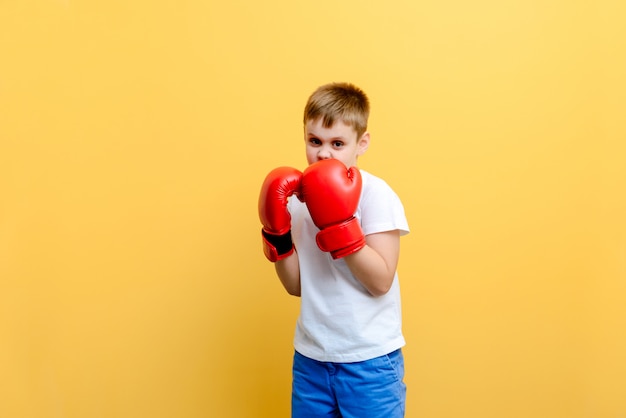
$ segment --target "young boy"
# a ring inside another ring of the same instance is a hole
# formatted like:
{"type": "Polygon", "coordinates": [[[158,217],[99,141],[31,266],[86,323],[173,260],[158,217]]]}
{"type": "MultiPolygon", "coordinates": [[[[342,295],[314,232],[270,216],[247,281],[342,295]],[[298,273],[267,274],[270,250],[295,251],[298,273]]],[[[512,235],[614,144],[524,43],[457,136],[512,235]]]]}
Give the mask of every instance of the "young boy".
{"type": "Polygon", "coordinates": [[[308,168],[302,173],[294,168],[280,167],[269,173],[262,186],[259,205],[265,256],[273,262],[280,281],[289,294],[301,297],[301,306],[294,339],[295,353],[293,363],[292,417],[396,418],[404,416],[405,404],[404,364],[401,348],[405,343],[401,328],[400,290],[396,271],[399,255],[400,236],[410,232],[403,207],[397,195],[383,180],[356,168],[357,160],[368,148],[371,139],[367,129],[369,102],[364,92],[351,83],[333,83],[319,87],[309,98],[304,111],[304,136],[308,168]]]}

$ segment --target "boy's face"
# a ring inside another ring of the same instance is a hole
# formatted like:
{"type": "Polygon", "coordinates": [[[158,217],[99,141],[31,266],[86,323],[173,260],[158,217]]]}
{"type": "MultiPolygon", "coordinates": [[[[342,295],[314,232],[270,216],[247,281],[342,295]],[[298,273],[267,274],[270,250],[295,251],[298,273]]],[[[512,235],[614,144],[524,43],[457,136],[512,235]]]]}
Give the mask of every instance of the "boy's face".
{"type": "Polygon", "coordinates": [[[336,159],[340,161],[347,167],[357,166],[357,158],[367,150],[369,143],[369,133],[365,132],[359,140],[356,132],[352,127],[347,125],[342,121],[337,121],[329,128],[325,128],[322,124],[322,119],[320,118],[314,121],[308,120],[305,126],[304,132],[306,148],[306,157],[309,165],[324,159],[336,159]]]}

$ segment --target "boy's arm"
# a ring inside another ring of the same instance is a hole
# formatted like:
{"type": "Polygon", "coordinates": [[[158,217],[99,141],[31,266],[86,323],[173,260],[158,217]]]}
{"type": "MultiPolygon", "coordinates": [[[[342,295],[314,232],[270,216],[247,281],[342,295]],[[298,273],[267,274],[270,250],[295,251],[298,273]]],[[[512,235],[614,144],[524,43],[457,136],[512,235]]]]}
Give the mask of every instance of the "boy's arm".
{"type": "Polygon", "coordinates": [[[392,286],[399,257],[399,242],[400,232],[396,230],[372,234],[365,236],[355,215],[361,194],[362,182],[360,171],[355,167],[346,168],[342,162],[329,158],[309,165],[302,175],[301,193],[314,223],[321,230],[316,236],[317,245],[322,251],[329,252],[333,259],[344,258],[352,273],[374,297],[386,294],[392,286]]]}
{"type": "Polygon", "coordinates": [[[275,269],[282,284],[289,294],[300,296],[299,263],[291,235],[291,218],[288,208],[288,198],[299,193],[302,172],[290,167],[280,167],[273,170],[266,176],[261,189],[258,206],[260,219],[263,225],[262,236],[264,253],[270,262],[275,263],[275,269]]]}
{"type": "Polygon", "coordinates": [[[376,297],[381,296],[387,293],[391,287],[394,279],[399,258],[400,238],[399,230],[395,230],[368,235],[365,237],[366,241],[366,245],[360,250],[343,258],[353,274],[361,283],[366,288],[370,294],[376,297]]]}
{"type": "Polygon", "coordinates": [[[300,278],[299,269],[299,263],[297,254],[294,250],[292,254],[285,258],[275,262],[275,270],[284,288],[289,294],[297,297],[301,296],[300,278]]]}

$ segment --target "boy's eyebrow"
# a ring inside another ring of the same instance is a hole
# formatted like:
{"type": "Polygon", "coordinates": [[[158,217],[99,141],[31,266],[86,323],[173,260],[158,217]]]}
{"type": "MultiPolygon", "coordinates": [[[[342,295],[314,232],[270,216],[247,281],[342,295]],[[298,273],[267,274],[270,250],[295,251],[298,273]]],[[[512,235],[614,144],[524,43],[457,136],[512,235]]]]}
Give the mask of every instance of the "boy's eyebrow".
{"type": "MultiPolygon", "coordinates": [[[[346,139],[342,136],[335,136],[337,137],[327,138],[332,141],[333,140],[340,140],[344,141],[346,139]]],[[[315,137],[319,139],[321,137],[315,133],[307,132],[307,136],[310,137],[315,137]]]]}

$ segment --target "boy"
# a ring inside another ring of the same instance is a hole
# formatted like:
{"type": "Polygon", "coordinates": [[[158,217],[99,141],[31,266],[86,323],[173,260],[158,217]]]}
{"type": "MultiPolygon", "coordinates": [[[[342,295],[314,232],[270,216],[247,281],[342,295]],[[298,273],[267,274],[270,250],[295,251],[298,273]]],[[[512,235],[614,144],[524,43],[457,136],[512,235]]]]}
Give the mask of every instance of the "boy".
{"type": "Polygon", "coordinates": [[[371,139],[367,129],[369,102],[364,92],[354,85],[346,83],[332,83],[320,87],[309,97],[304,114],[304,136],[308,167],[303,173],[293,168],[281,167],[269,173],[261,189],[259,207],[265,256],[272,262],[283,286],[289,294],[301,297],[301,306],[294,339],[295,352],[293,364],[292,417],[394,418],[404,416],[405,403],[404,364],[401,348],[405,343],[402,333],[399,284],[396,270],[399,256],[400,236],[409,232],[403,207],[397,195],[383,180],[356,168],[357,160],[368,148],[371,139]]]}

